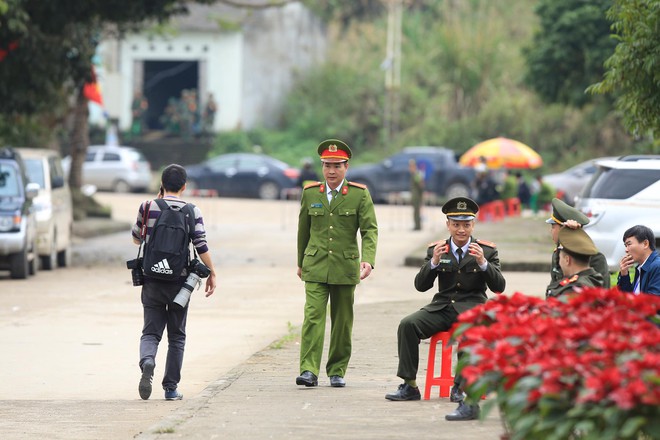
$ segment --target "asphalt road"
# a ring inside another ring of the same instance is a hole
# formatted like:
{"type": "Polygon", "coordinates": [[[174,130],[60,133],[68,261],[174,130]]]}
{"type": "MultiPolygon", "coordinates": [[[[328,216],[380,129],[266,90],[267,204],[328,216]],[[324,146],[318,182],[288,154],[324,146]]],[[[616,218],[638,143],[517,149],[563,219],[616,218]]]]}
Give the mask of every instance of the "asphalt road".
{"type": "MultiPolygon", "coordinates": [[[[150,401],[141,401],[137,393],[138,369],[138,345],[142,321],[138,289],[132,286],[124,261],[134,257],[137,247],[132,244],[128,231],[75,242],[74,267],[50,272],[42,271],[27,280],[13,280],[0,271],[0,343],[4,354],[0,369],[3,385],[0,389],[0,431],[4,439],[48,438],[53,439],[116,439],[133,437],[179,408],[182,402],[167,402],[160,399],[158,386],[160,369],[156,371],[154,394],[150,401]]],[[[203,210],[214,260],[219,271],[218,288],[212,297],[206,299],[200,292],[194,293],[188,323],[188,340],[180,391],[187,397],[195,396],[220,377],[289,331],[289,325],[301,325],[304,299],[303,285],[296,276],[295,241],[298,205],[296,201],[276,202],[222,198],[218,199],[190,199],[203,210]]],[[[356,291],[356,304],[380,303],[409,300],[414,292],[412,281],[417,269],[403,266],[404,256],[426,243],[446,235],[442,215],[437,208],[424,210],[427,224],[438,225],[421,232],[412,232],[410,207],[377,206],[380,234],[376,270],[356,291]]],[[[98,194],[99,201],[112,206],[114,220],[129,223],[133,221],[138,205],[146,195],[98,194]]],[[[547,281],[547,273],[507,273],[507,292],[542,293],[547,281]]],[[[164,365],[165,347],[161,344],[157,365],[164,365]]],[[[419,296],[421,305],[431,296],[419,296]]]]}

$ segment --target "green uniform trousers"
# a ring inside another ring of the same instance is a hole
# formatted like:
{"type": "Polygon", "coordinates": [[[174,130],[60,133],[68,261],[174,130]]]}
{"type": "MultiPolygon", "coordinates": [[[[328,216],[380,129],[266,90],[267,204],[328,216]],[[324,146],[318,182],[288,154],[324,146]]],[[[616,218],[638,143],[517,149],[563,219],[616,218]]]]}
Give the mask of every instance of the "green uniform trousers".
{"type": "Polygon", "coordinates": [[[419,360],[419,346],[420,340],[429,338],[436,333],[442,331],[448,331],[458,318],[458,313],[453,307],[449,306],[440,310],[431,312],[421,309],[407,316],[401,320],[398,329],[398,350],[399,362],[397,376],[405,380],[415,380],[417,375],[419,360]]]}
{"type": "Polygon", "coordinates": [[[353,309],[355,285],[334,285],[323,283],[305,282],[306,299],[301,339],[300,364],[300,372],[309,371],[318,376],[319,372],[323,349],[328,298],[330,302],[331,328],[330,341],[326,371],[328,376],[338,375],[344,378],[351,355],[352,344],[353,309]]]}

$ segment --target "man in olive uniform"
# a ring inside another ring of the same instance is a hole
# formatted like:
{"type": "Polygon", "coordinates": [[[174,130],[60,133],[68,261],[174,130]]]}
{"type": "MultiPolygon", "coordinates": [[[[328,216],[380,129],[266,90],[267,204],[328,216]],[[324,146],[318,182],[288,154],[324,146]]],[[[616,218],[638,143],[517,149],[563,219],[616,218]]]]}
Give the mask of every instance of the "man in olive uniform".
{"type": "MultiPolygon", "coordinates": [[[[447,216],[447,227],[451,238],[433,243],[429,245],[424,263],[414,281],[415,288],[421,292],[429,291],[438,279],[438,290],[431,303],[401,320],[398,330],[398,347],[399,363],[397,375],[404,380],[396,392],[385,395],[386,399],[396,401],[419,400],[421,396],[416,381],[419,359],[419,341],[441,331],[448,331],[457,320],[459,314],[487,301],[486,289],[499,293],[505,289],[505,280],[501,272],[498,252],[493,243],[481,240],[477,240],[472,237],[476,215],[479,208],[475,201],[465,197],[457,197],[444,204],[442,210],[447,216]]],[[[449,420],[470,420],[478,417],[479,410],[477,405],[463,405],[462,379],[457,376],[451,394],[451,401],[460,403],[458,409],[445,417],[449,420]]]]}
{"type": "MultiPolygon", "coordinates": [[[[558,233],[563,227],[573,229],[581,228],[590,222],[589,218],[577,209],[569,205],[557,198],[553,198],[551,203],[553,209],[551,217],[545,221],[551,225],[551,235],[554,243],[558,244],[558,233]]],[[[606,258],[603,254],[598,252],[590,258],[590,266],[603,277],[603,287],[610,288],[610,278],[609,269],[606,258]]],[[[555,248],[553,252],[551,265],[551,282],[557,282],[561,281],[565,278],[564,273],[559,264],[559,249],[555,248]]]]}
{"type": "Polygon", "coordinates": [[[418,168],[414,159],[410,159],[409,163],[410,181],[411,202],[413,209],[414,231],[418,231],[421,230],[421,209],[424,187],[424,179],[423,175],[418,168]]]}
{"type": "Polygon", "coordinates": [[[552,281],[546,290],[546,297],[557,297],[563,294],[570,293],[580,293],[584,287],[603,287],[603,277],[590,266],[590,258],[598,254],[598,250],[587,233],[580,229],[561,228],[558,234],[558,257],[562,272],[566,277],[557,281],[552,281]]]}
{"type": "Polygon", "coordinates": [[[307,185],[303,190],[299,217],[297,247],[297,274],[305,283],[306,299],[301,339],[300,362],[301,375],[296,378],[296,385],[317,386],[324,340],[327,304],[330,299],[331,328],[330,341],[326,372],[333,387],[345,387],[344,378],[351,354],[354,292],[356,285],[362,280],[368,277],[374,267],[378,232],[374,206],[367,186],[344,180],[352,153],[349,147],[342,141],[330,139],[321,143],[318,148],[325,182],[318,182],[307,185]],[[358,229],[361,236],[361,253],[358,247],[357,235],[358,229]]]}

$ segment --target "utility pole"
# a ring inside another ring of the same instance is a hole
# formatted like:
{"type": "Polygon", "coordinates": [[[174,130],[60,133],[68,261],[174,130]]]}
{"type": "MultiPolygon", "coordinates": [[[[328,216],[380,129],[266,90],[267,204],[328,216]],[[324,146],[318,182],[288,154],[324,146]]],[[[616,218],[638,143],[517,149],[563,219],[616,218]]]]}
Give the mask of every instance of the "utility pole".
{"type": "Polygon", "coordinates": [[[388,0],[388,16],[386,58],[380,66],[385,72],[385,89],[386,93],[384,109],[384,123],[385,141],[389,142],[398,131],[399,127],[400,101],[401,71],[401,50],[402,30],[403,0],[388,0]]]}

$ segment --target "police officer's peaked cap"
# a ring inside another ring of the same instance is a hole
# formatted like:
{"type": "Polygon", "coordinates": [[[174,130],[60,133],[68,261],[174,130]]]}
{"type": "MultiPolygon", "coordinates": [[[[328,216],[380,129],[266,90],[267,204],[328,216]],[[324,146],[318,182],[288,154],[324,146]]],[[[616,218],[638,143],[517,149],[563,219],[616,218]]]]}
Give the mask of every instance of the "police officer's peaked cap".
{"type": "Polygon", "coordinates": [[[564,249],[572,253],[586,256],[590,256],[598,254],[598,251],[594,243],[587,233],[582,229],[572,229],[564,227],[558,232],[559,249],[564,249]]]}
{"type": "Polygon", "coordinates": [[[561,200],[557,198],[553,198],[551,203],[552,205],[552,213],[550,218],[546,220],[546,223],[563,225],[568,220],[574,220],[584,226],[590,222],[589,218],[576,208],[572,207],[561,200]]]}
{"type": "Polygon", "coordinates": [[[447,219],[464,221],[467,220],[473,220],[479,210],[479,207],[477,203],[471,199],[466,197],[457,197],[447,201],[442,208],[442,212],[447,215],[447,219]]]}
{"type": "Polygon", "coordinates": [[[317,150],[322,162],[336,163],[345,162],[349,160],[352,156],[351,150],[347,144],[340,140],[334,139],[329,139],[320,143],[317,150]]]}

